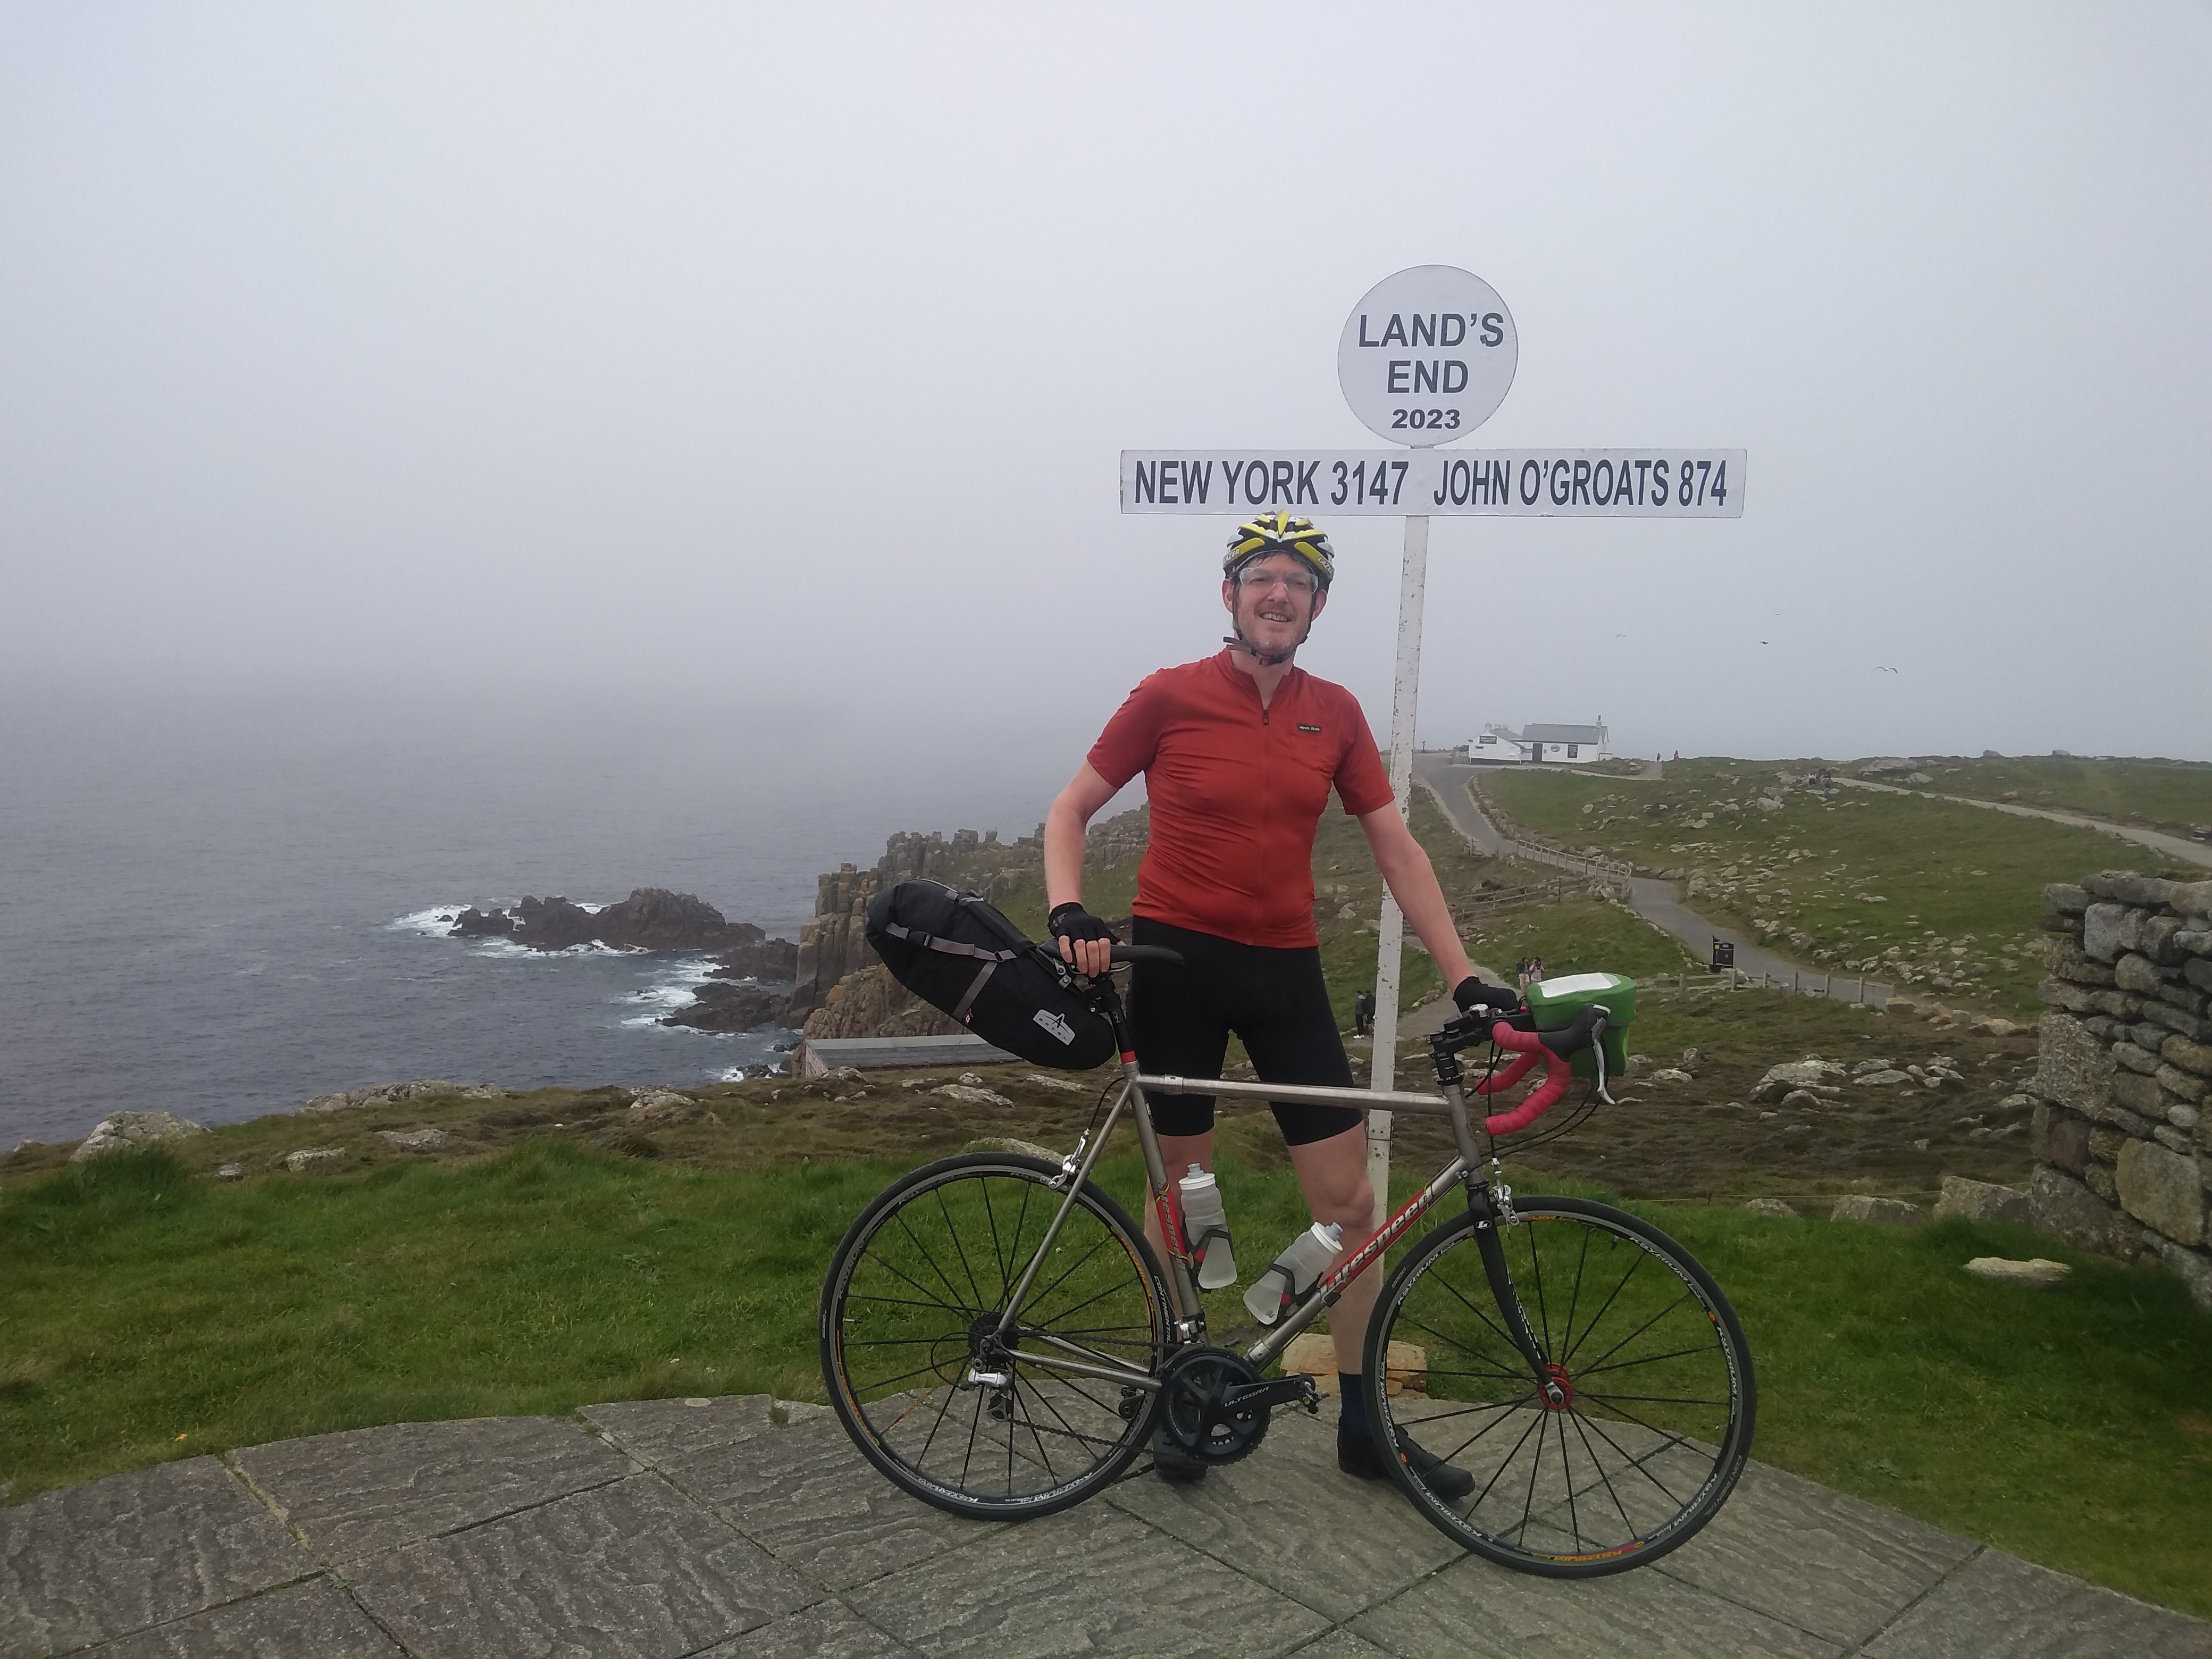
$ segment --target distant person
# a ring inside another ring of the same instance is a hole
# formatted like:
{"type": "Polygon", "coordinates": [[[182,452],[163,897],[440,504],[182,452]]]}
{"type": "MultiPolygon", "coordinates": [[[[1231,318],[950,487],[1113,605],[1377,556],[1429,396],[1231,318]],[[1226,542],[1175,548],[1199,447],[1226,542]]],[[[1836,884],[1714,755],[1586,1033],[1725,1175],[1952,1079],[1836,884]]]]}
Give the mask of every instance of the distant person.
{"type": "Polygon", "coordinates": [[[1544,965],[1540,957],[1535,957],[1531,960],[1529,969],[1529,983],[1540,983],[1545,977],[1544,965]]]}
{"type": "MultiPolygon", "coordinates": [[[[1107,971],[1113,936],[1080,899],[1086,825],[1140,771],[1151,800],[1151,834],[1133,900],[1133,942],[1181,951],[1183,965],[1139,961],[1133,968],[1129,1018],[1139,1063],[1146,1073],[1218,1079],[1230,1035],[1238,1036],[1264,1082],[1352,1087],[1352,1072],[1327,994],[1314,915],[1313,842],[1333,789],[1359,823],[1392,895],[1463,1010],[1519,1007],[1517,996],[1475,978],[1427,855],[1407,828],[1361,708],[1351,692],[1297,668],[1292,660],[1325,606],[1334,571],[1331,545],[1309,520],[1274,511],[1237,527],[1222,562],[1220,599],[1233,624],[1218,654],[1149,675],[1115,713],[1046,818],[1043,848],[1050,926],[1063,959],[1090,976],[1107,971]]],[[[1273,1109],[1315,1219],[1343,1226],[1347,1249],[1369,1236],[1373,1215],[1364,1111],[1343,1107],[1277,1103],[1273,1109]]],[[[1364,1413],[1363,1340],[1381,1279],[1371,1270],[1352,1280],[1329,1313],[1342,1407],[1336,1455],[1340,1469],[1372,1480],[1386,1474],[1364,1413]]],[[[1149,1097],[1151,1116],[1168,1170],[1213,1164],[1214,1099],[1194,1093],[1149,1097]]],[[[1464,1498],[1474,1481],[1400,1432],[1396,1449],[1413,1474],[1442,1498],[1464,1498]]],[[[1155,1468],[1167,1480],[1196,1480],[1207,1469],[1162,1431],[1153,1441],[1155,1468]]],[[[1158,1217],[1147,1206],[1146,1234],[1164,1255],[1158,1217]]]]}
{"type": "Polygon", "coordinates": [[[1367,1037],[1372,1035],[1373,1021],[1376,1006],[1375,995],[1371,990],[1363,989],[1355,994],[1353,1004],[1354,1027],[1353,1035],[1357,1037],[1367,1037]]]}

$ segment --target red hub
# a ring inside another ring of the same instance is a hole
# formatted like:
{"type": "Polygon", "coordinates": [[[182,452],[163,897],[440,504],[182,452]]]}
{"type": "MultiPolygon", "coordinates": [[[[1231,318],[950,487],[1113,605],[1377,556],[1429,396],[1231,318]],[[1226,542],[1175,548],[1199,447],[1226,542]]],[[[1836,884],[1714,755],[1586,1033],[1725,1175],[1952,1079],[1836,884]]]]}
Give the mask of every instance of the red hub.
{"type": "Polygon", "coordinates": [[[1540,1393],[1547,1409],[1557,1412],[1572,1409],[1575,1396],[1573,1383],[1565,1368],[1556,1362],[1547,1362],[1545,1367],[1546,1380],[1540,1393]]]}

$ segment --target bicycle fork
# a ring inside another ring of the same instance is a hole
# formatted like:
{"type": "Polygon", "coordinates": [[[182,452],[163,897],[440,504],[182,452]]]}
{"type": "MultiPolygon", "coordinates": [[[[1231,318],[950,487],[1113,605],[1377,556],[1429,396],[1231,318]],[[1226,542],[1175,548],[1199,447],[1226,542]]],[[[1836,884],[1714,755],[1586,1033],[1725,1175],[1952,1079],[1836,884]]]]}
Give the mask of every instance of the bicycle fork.
{"type": "Polygon", "coordinates": [[[1473,1180],[1468,1184],[1470,1215],[1474,1222],[1478,1249],[1493,1297],[1505,1320],[1508,1335],[1528,1365],[1535,1385],[1548,1408],[1556,1410],[1564,1406],[1570,1396],[1559,1369],[1547,1358],[1527,1316],[1525,1307],[1509,1270],[1498,1229],[1499,1224],[1521,1224],[1510,1210],[1510,1189],[1473,1180]]]}

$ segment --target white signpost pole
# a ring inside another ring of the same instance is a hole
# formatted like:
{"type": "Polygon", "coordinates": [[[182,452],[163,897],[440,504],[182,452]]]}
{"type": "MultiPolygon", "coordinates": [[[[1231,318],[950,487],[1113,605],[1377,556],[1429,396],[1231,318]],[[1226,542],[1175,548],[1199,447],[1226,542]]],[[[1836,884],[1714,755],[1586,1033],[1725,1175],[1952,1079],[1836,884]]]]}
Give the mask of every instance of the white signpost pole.
{"type": "MultiPolygon", "coordinates": [[[[1406,519],[1394,684],[1389,774],[1398,810],[1403,817],[1409,810],[1417,711],[1429,524],[1427,516],[1415,515],[1406,519]]],[[[1403,915],[1386,884],[1382,900],[1370,1087],[1377,1091],[1393,1090],[1403,939],[1403,915]]],[[[1392,1114],[1379,1108],[1368,1112],[1366,1164],[1374,1194],[1373,1227],[1379,1228],[1387,1216],[1392,1114]]]]}
{"type": "MultiPolygon", "coordinates": [[[[1414,448],[1425,449],[1480,426],[1503,401],[1517,365],[1517,336],[1502,298],[1483,280],[1452,266],[1422,266],[1395,273],[1370,290],[1350,315],[1340,341],[1339,381],[1354,413],[1378,434],[1414,448]]],[[[1397,811],[1408,816],[1417,720],[1429,520],[1418,513],[1406,518],[1393,693],[1389,772],[1397,811]]],[[[1404,933],[1402,912],[1386,884],[1381,907],[1370,1087],[1380,1092],[1394,1090],[1404,933]]],[[[1392,1114],[1371,1109],[1367,1122],[1367,1168],[1373,1195],[1372,1226],[1379,1228],[1388,1215],[1392,1114]]]]}

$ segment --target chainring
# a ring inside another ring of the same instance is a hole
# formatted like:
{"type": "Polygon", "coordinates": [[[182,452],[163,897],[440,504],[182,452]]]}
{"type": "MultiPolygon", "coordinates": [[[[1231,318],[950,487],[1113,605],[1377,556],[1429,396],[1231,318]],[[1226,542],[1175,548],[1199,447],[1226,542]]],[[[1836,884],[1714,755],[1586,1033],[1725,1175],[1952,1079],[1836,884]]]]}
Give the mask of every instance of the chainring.
{"type": "Polygon", "coordinates": [[[1163,1382],[1162,1430],[1184,1455],[1210,1465],[1232,1463],[1249,1455],[1265,1437],[1271,1411],[1264,1405],[1232,1411],[1222,1402],[1229,1388],[1260,1382],[1260,1375],[1242,1356],[1224,1349],[1203,1346],[1188,1350],[1171,1359],[1163,1382]]]}

